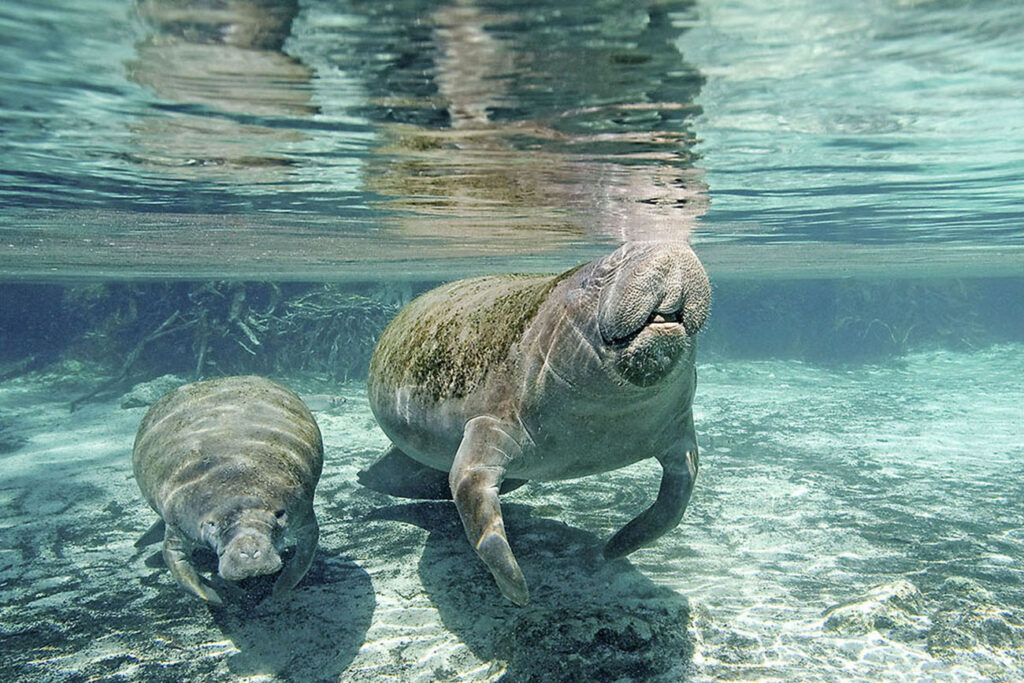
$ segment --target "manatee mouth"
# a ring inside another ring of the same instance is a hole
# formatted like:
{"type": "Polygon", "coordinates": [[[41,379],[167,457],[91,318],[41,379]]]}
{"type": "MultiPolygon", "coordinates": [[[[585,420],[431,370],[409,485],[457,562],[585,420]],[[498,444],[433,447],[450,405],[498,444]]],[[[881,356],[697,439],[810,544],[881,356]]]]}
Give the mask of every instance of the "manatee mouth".
{"type": "Polygon", "coordinates": [[[247,533],[234,538],[220,553],[218,571],[221,577],[230,581],[238,581],[243,579],[275,573],[282,567],[282,560],[268,537],[257,534],[247,533]]]}
{"type": "Polygon", "coordinates": [[[685,333],[685,327],[682,321],[682,311],[667,313],[652,311],[644,323],[640,326],[624,335],[611,338],[608,341],[614,344],[628,346],[634,342],[643,332],[648,331],[655,333],[685,333]]]}
{"type": "Polygon", "coordinates": [[[676,327],[683,327],[681,315],[681,311],[664,315],[656,312],[652,313],[645,324],[645,327],[649,327],[655,329],[672,329],[676,327]]]}
{"type": "Polygon", "coordinates": [[[653,385],[669,374],[689,347],[688,337],[685,326],[681,319],[681,313],[662,313],[654,311],[650,314],[643,325],[626,336],[614,342],[614,347],[618,350],[616,364],[619,373],[630,383],[644,387],[653,385]]]}

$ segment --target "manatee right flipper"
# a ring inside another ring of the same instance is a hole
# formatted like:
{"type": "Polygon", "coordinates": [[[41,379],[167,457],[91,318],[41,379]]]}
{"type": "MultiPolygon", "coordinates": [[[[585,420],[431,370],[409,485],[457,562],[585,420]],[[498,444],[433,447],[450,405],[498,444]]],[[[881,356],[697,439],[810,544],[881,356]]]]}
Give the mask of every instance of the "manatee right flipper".
{"type": "Polygon", "coordinates": [[[174,528],[172,524],[167,524],[164,538],[163,555],[166,566],[179,585],[206,601],[216,605],[222,605],[222,600],[216,591],[211,587],[203,583],[191,563],[191,545],[183,534],[174,528]]]}
{"type": "Polygon", "coordinates": [[[653,541],[677,526],[683,515],[690,499],[699,465],[698,446],[691,412],[687,419],[686,433],[678,449],[658,457],[663,469],[659,492],[653,504],[621,529],[608,541],[604,549],[604,555],[608,560],[622,557],[653,541]]]}
{"type": "Polygon", "coordinates": [[[521,449],[512,426],[488,415],[470,419],[465,426],[463,439],[457,452],[449,474],[450,488],[468,538],[479,556],[489,568],[503,595],[517,605],[525,605],[529,599],[529,592],[525,579],[508,543],[503,523],[498,496],[507,463],[520,455],[521,449]]]}
{"type": "MultiPolygon", "coordinates": [[[[393,445],[382,457],[369,467],[356,473],[358,481],[367,488],[396,497],[426,500],[448,500],[452,498],[448,472],[434,469],[411,458],[393,445]]],[[[505,493],[526,484],[526,480],[508,479],[503,481],[499,493],[505,493]]]]}

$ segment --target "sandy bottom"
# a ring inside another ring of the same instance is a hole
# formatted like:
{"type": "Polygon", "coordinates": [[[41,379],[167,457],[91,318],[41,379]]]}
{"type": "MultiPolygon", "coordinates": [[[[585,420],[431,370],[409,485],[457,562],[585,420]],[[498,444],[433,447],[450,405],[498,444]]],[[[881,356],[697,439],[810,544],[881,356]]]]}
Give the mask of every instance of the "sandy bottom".
{"type": "MultiPolygon", "coordinates": [[[[145,407],[120,408],[121,398],[87,404],[70,414],[67,403],[91,386],[73,367],[0,383],[0,419],[7,452],[0,452],[0,680],[233,680],[568,681],[789,680],[816,681],[1021,680],[1024,670],[1024,347],[1003,346],[972,354],[935,353],[910,356],[898,365],[827,369],[791,362],[725,362],[702,365],[696,412],[702,467],[690,508],[678,529],[625,560],[603,561],[600,544],[654,497],[660,471],[650,462],[578,481],[530,484],[504,497],[509,536],[532,590],[532,602],[522,609],[505,602],[465,539],[451,503],[396,500],[359,486],[355,472],[372,463],[388,443],[373,421],[361,385],[325,389],[346,399],[338,405],[311,399],[327,445],[327,461],[315,502],[323,534],[311,572],[284,602],[261,601],[267,582],[254,582],[246,597],[213,609],[175,587],[154,546],[133,546],[155,519],[132,480],[129,451],[145,407]]],[[[295,386],[321,394],[325,387],[295,386]]]]}

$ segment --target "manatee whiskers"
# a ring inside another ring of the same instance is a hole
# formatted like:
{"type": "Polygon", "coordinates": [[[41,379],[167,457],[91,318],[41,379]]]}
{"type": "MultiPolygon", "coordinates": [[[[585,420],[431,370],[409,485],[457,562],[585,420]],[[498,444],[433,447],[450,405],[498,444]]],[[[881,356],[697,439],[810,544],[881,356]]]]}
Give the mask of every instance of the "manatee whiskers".
{"type": "Polygon", "coordinates": [[[648,457],[658,458],[664,472],[655,503],[623,527],[606,545],[605,555],[615,558],[653,541],[674,527],[683,515],[696,476],[697,446],[691,407],[696,385],[694,336],[707,318],[711,289],[702,265],[687,245],[671,243],[632,243],[603,258],[555,276],[493,276],[456,282],[431,290],[406,306],[385,331],[374,353],[367,390],[372,410],[394,447],[360,479],[395,495],[431,498],[448,486],[472,548],[489,568],[503,595],[519,605],[528,601],[529,590],[507,540],[497,494],[523,481],[568,479],[618,468],[648,457]]]}

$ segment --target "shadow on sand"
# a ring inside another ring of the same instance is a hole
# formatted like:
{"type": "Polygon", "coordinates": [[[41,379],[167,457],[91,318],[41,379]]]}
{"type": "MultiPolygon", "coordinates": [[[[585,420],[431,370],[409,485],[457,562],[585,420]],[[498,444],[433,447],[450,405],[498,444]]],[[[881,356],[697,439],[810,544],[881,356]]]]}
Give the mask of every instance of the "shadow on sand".
{"type": "Polygon", "coordinates": [[[685,680],[694,648],[688,628],[691,620],[688,601],[674,591],[655,585],[626,560],[606,561],[601,554],[601,541],[594,535],[552,520],[532,516],[530,506],[505,503],[502,508],[513,546],[531,589],[531,603],[519,609],[502,597],[486,567],[472,554],[453,506],[450,502],[420,502],[393,506],[373,512],[369,519],[399,521],[416,525],[430,532],[418,567],[421,581],[446,627],[484,661],[502,661],[508,669],[504,681],[538,681],[685,680]]]}
{"type": "MultiPolygon", "coordinates": [[[[309,572],[293,591],[279,601],[262,600],[274,577],[259,578],[239,596],[226,596],[226,606],[215,609],[176,586],[153,547],[132,551],[132,543],[142,532],[139,522],[153,519],[136,503],[123,507],[108,490],[84,479],[82,470],[50,467],[51,476],[5,477],[11,498],[0,510],[2,533],[0,570],[0,680],[144,680],[148,681],[235,680],[260,674],[275,680],[338,680],[363,645],[377,602],[369,574],[323,539],[309,572]]],[[[196,556],[199,571],[215,570],[215,562],[196,556]]]]}
{"type": "MultiPolygon", "coordinates": [[[[375,596],[369,575],[349,558],[318,552],[307,574],[294,590],[279,602],[268,599],[276,575],[242,581],[242,590],[225,591],[225,582],[217,578],[214,583],[225,600],[223,607],[206,607],[215,626],[240,651],[227,658],[227,669],[233,677],[270,676],[285,680],[337,680],[352,662],[365,640],[375,606],[375,596]]],[[[212,554],[196,563],[199,570],[216,570],[216,562],[212,554]]],[[[183,594],[181,599],[193,599],[183,594]]]]}

